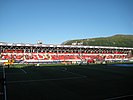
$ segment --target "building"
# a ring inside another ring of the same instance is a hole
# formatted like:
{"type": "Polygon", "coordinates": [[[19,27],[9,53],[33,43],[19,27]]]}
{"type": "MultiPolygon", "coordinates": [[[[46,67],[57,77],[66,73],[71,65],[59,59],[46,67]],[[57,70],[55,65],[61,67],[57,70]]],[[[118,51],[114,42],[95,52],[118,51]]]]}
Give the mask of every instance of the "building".
{"type": "Polygon", "coordinates": [[[81,62],[85,61],[89,63],[104,62],[114,62],[116,61],[121,62],[130,61],[130,60],[132,57],[132,52],[133,48],[121,47],[115,47],[97,46],[91,46],[73,45],[63,45],[45,44],[38,44],[20,43],[10,43],[0,42],[0,52],[1,52],[0,56],[0,60],[1,62],[5,62],[13,60],[15,64],[16,63],[57,63],[70,62],[72,63],[81,62]]]}

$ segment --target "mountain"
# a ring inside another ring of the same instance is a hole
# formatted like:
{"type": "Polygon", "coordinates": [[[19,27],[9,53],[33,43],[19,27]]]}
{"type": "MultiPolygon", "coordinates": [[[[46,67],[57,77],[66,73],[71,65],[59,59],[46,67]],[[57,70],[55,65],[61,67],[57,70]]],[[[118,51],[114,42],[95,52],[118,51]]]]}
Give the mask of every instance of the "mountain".
{"type": "Polygon", "coordinates": [[[104,37],[94,38],[81,39],[73,40],[69,40],[62,43],[63,45],[67,45],[78,44],[80,45],[80,43],[85,46],[110,46],[125,47],[133,47],[133,35],[128,35],[119,34],[112,36],[108,37],[104,37]]]}

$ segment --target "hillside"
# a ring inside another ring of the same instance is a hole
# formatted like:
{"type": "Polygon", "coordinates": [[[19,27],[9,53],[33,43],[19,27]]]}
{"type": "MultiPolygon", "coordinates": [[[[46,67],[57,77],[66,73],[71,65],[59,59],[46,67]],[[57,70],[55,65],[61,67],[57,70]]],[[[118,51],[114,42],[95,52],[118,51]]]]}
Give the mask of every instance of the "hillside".
{"type": "Polygon", "coordinates": [[[81,43],[86,46],[111,46],[126,47],[133,47],[133,35],[125,35],[117,34],[119,35],[110,36],[112,37],[107,37],[93,38],[81,39],[73,40],[69,40],[65,42],[64,42],[61,44],[68,45],[72,45],[72,43],[81,43]]]}

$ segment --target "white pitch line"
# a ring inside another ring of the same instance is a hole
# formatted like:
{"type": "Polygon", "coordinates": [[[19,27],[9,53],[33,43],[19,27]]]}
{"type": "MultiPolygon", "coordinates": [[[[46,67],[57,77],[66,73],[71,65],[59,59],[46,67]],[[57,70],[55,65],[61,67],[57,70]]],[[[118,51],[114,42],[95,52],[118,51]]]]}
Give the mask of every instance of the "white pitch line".
{"type": "Polygon", "coordinates": [[[87,77],[87,76],[76,73],[68,71],[63,70],[65,71],[65,72],[77,75],[83,77],[87,77]]]}
{"type": "Polygon", "coordinates": [[[67,68],[63,69],[65,70],[61,70],[66,72],[69,73],[73,74],[83,77],[87,77],[87,76],[76,73],[70,71],[69,72],[67,68]]]}
{"type": "Polygon", "coordinates": [[[6,73],[6,75],[12,75],[19,74],[23,74],[25,73],[20,73],[16,72],[18,73],[6,73]]]}
{"type": "Polygon", "coordinates": [[[17,81],[9,81],[6,83],[20,83],[31,82],[35,82],[46,81],[50,81],[63,80],[74,79],[83,78],[85,77],[70,77],[66,78],[59,78],[51,79],[47,79],[35,80],[29,80],[17,81]]]}
{"type": "Polygon", "coordinates": [[[6,83],[5,79],[6,79],[5,73],[5,69],[3,65],[3,72],[4,84],[4,100],[7,100],[7,96],[6,87],[6,83]]]}
{"type": "MultiPolygon", "coordinates": [[[[65,69],[61,70],[62,71],[76,75],[83,77],[87,77],[87,76],[76,73],[70,71],[69,72],[67,68],[63,68],[65,69]]],[[[53,68],[47,67],[51,69],[59,70],[61,69],[56,68],[53,68]]]]}
{"type": "Polygon", "coordinates": [[[67,71],[67,67],[66,69],[65,67],[63,71],[67,71]]]}
{"type": "Polygon", "coordinates": [[[116,97],[105,99],[103,100],[108,100],[121,99],[127,97],[133,96],[133,94],[129,95],[127,95],[116,97]]]}
{"type": "Polygon", "coordinates": [[[23,69],[20,68],[20,70],[24,72],[26,74],[28,73],[23,69]]]}

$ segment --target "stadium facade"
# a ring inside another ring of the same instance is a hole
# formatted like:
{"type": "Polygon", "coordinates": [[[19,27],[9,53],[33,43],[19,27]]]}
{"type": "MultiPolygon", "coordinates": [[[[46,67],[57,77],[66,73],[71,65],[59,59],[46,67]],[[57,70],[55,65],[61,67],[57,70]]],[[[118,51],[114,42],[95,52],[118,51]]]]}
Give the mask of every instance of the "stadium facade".
{"type": "Polygon", "coordinates": [[[115,47],[97,46],[88,46],[70,45],[64,45],[42,44],[38,44],[20,43],[10,43],[0,42],[0,62],[7,63],[7,62],[16,63],[63,63],[65,62],[70,63],[85,62],[92,63],[96,63],[101,62],[99,63],[108,62],[116,62],[114,61],[123,62],[127,62],[131,60],[132,58],[132,54],[133,48],[121,47],[115,47]]]}

